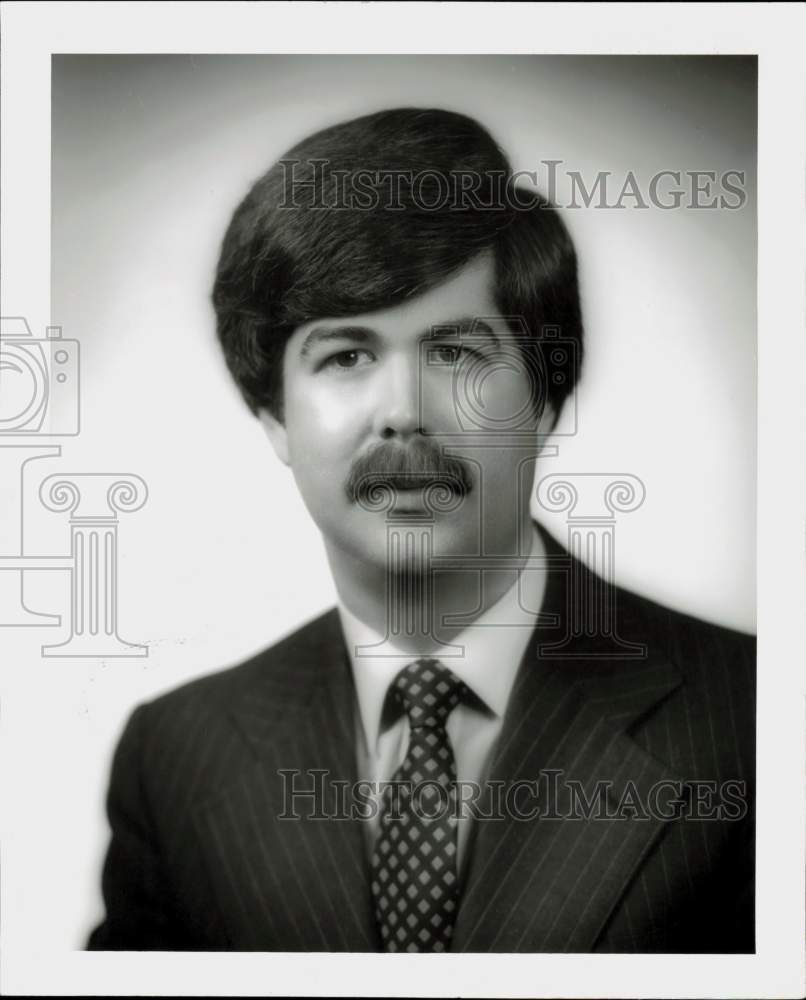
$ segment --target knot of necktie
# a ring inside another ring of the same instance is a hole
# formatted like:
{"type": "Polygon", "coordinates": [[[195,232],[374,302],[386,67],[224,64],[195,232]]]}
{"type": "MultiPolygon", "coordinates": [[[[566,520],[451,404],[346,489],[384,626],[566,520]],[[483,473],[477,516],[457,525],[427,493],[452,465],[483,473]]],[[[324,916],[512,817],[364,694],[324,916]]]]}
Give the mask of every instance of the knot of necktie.
{"type": "Polygon", "coordinates": [[[392,686],[393,697],[408,717],[411,729],[443,727],[449,715],[458,704],[466,699],[469,691],[465,684],[437,660],[424,657],[404,667],[397,675],[392,686]]]}

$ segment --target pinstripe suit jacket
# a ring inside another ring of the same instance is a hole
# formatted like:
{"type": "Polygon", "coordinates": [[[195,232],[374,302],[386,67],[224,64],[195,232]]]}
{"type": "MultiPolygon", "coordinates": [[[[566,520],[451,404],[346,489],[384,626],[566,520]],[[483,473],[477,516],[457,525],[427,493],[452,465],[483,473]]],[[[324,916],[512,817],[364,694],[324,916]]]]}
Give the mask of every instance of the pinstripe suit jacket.
{"type": "MultiPolygon", "coordinates": [[[[753,814],[755,647],[753,638],[699,621],[598,581],[543,532],[551,562],[544,607],[517,677],[489,777],[507,782],[556,773],[554,798],[536,819],[476,819],[452,949],[471,952],[745,952],[754,950],[754,818],[753,814]],[[572,598],[590,588],[615,606],[618,637],[647,647],[641,658],[614,655],[614,636],[574,634],[572,598]],[[572,782],[592,797],[596,781],[609,782],[606,803],[633,802],[620,816],[569,814],[572,782]],[[749,806],[713,816],[707,782],[743,781],[749,806]],[[669,794],[653,801],[653,790],[674,788],[687,781],[689,813],[668,819],[669,794]]],[[[335,609],[245,663],[185,685],[134,710],[115,753],[108,800],[112,837],[102,876],[107,915],[90,937],[90,949],[167,950],[378,951],[363,830],[357,819],[318,819],[303,807],[301,820],[279,819],[288,806],[282,769],[323,770],[326,795],[355,780],[354,686],[335,609]]]]}

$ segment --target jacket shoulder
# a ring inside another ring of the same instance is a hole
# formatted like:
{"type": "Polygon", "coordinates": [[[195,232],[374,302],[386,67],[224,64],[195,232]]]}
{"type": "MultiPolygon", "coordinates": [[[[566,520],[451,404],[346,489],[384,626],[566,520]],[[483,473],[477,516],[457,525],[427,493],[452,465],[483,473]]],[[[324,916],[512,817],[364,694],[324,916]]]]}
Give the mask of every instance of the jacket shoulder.
{"type": "Polygon", "coordinates": [[[270,691],[273,687],[280,691],[300,681],[301,675],[320,662],[325,651],[342,639],[337,609],[332,608],[245,660],[184,683],[156,697],[141,707],[147,710],[149,715],[158,716],[166,714],[178,722],[185,713],[198,720],[200,712],[209,712],[217,715],[245,690],[258,684],[270,691]]]}
{"type": "Polygon", "coordinates": [[[663,654],[682,669],[716,658],[727,657],[745,666],[755,666],[756,636],[722,625],[709,622],[682,611],[676,610],[621,587],[615,587],[615,598],[620,634],[625,639],[652,643],[656,651],[663,654]]]}

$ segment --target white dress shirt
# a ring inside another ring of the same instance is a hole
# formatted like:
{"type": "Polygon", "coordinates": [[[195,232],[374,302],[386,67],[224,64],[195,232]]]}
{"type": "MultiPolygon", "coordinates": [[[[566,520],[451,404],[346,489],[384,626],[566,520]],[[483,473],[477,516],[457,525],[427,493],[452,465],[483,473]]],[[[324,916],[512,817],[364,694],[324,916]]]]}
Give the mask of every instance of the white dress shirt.
{"type": "MultiPolygon", "coordinates": [[[[389,781],[405,758],[409,739],[409,724],[405,713],[382,732],[381,717],[387,692],[398,671],[423,655],[437,659],[471,689],[484,706],[460,703],[448,717],[446,728],[454,753],[458,781],[482,783],[486,777],[494,745],[500,733],[504,715],[516,675],[542,603],[545,581],[543,569],[523,569],[512,587],[476,621],[450,641],[452,646],[463,647],[462,655],[446,655],[437,648],[432,652],[420,654],[406,653],[357,618],[341,603],[339,611],[353,671],[358,704],[357,745],[358,778],[371,782],[376,790],[380,782],[389,781]]],[[[462,865],[470,827],[470,816],[459,819],[457,834],[458,865],[462,865]]],[[[366,824],[369,852],[379,831],[380,796],[373,795],[378,808],[366,824]]],[[[532,556],[540,552],[540,542],[535,530],[533,535],[532,556]]]]}

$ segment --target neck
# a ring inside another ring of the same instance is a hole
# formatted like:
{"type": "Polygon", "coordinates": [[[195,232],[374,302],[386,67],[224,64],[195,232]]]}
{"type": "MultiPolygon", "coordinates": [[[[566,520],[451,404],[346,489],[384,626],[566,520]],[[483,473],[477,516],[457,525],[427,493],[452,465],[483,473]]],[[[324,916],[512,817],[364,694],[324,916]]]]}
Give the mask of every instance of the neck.
{"type": "MultiPolygon", "coordinates": [[[[404,554],[398,570],[372,564],[325,541],[327,554],[339,598],[352,614],[406,653],[425,655],[435,652],[441,644],[450,643],[456,636],[488,611],[516,583],[529,555],[544,555],[543,543],[538,534],[534,549],[530,551],[534,530],[529,522],[521,528],[527,541],[525,553],[516,557],[510,554],[518,550],[514,535],[510,545],[499,545],[500,555],[507,555],[506,565],[467,569],[451,568],[447,559],[440,559],[440,569],[434,569],[415,552],[404,554]],[[462,617],[453,624],[444,623],[457,615],[462,617]]],[[[490,558],[499,553],[487,552],[490,558]]],[[[414,536],[414,548],[419,540],[414,536]]]]}

